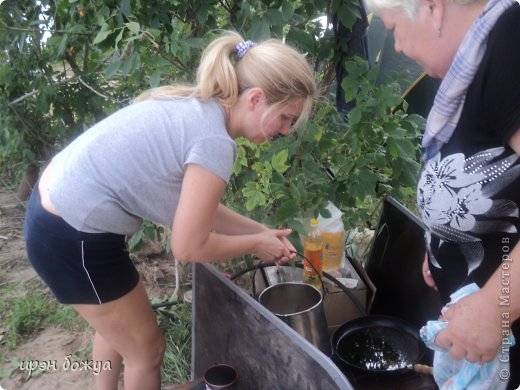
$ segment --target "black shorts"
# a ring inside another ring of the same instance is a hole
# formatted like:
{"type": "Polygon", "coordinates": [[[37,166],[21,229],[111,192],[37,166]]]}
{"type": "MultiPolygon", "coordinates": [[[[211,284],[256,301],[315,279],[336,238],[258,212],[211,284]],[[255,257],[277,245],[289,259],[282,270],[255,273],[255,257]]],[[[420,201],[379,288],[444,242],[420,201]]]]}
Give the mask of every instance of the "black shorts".
{"type": "Polygon", "coordinates": [[[61,218],[47,211],[42,207],[38,189],[36,185],[28,204],[24,225],[24,236],[28,258],[38,274],[49,287],[59,302],[66,304],[101,304],[122,297],[133,289],[139,281],[139,275],[129,256],[126,245],[125,236],[111,233],[87,233],[76,230],[61,218]]]}

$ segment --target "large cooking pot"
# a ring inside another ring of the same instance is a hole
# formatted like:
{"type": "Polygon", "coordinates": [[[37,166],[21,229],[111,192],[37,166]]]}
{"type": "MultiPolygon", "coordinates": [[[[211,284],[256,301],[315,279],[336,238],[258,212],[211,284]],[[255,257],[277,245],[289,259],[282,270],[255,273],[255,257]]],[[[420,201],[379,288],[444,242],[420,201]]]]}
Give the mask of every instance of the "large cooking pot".
{"type": "Polygon", "coordinates": [[[384,374],[398,375],[414,369],[415,365],[420,361],[426,351],[426,347],[420,338],[418,330],[410,323],[395,317],[376,315],[368,315],[347,322],[337,328],[332,337],[333,359],[340,367],[360,373],[379,375],[384,374]]]}
{"type": "MultiPolygon", "coordinates": [[[[315,268],[321,283],[323,294],[314,286],[301,282],[287,282],[275,284],[267,287],[258,297],[258,302],[268,309],[284,322],[305,338],[325,354],[330,357],[332,352],[325,314],[323,305],[323,301],[325,290],[322,278],[315,268]]],[[[262,266],[261,262],[255,266],[252,278],[252,289],[253,297],[256,297],[255,275],[257,270],[262,266]]]]}
{"type": "Polygon", "coordinates": [[[258,302],[268,309],[284,322],[305,338],[329,357],[331,356],[331,346],[323,304],[323,297],[321,293],[318,289],[311,285],[299,282],[286,282],[273,285],[268,287],[259,295],[258,302]]]}

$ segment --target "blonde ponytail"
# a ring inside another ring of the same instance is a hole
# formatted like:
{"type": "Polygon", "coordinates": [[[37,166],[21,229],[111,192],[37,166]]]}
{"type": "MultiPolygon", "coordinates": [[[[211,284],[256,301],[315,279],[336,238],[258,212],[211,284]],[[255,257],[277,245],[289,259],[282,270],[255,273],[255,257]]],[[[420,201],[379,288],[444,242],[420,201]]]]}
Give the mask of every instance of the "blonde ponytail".
{"type": "Polygon", "coordinates": [[[200,64],[197,73],[197,85],[195,88],[195,95],[202,100],[206,100],[214,97],[218,99],[223,106],[232,106],[237,100],[239,93],[239,83],[236,72],[233,56],[237,45],[244,40],[238,33],[228,32],[221,37],[216,39],[207,47],[202,56],[200,64]]]}
{"type": "Polygon", "coordinates": [[[300,125],[309,115],[317,89],[312,69],[303,55],[293,48],[276,39],[270,39],[248,48],[241,53],[241,59],[236,56],[237,45],[245,41],[237,32],[227,31],[210,43],[203,53],[197,72],[196,86],[168,86],[151,89],[138,96],[135,100],[195,97],[201,100],[216,99],[223,107],[230,107],[235,104],[241,91],[251,87],[260,87],[264,92],[268,103],[273,110],[294,100],[300,98],[304,99],[304,109],[295,126],[300,125]]]}

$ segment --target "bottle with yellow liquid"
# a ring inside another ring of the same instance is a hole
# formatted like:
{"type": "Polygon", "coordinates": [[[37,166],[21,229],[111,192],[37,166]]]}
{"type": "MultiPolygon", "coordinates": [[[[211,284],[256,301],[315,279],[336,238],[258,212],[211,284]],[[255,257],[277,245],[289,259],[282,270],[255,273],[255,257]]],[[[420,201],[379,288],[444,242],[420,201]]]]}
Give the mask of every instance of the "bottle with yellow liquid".
{"type": "Polygon", "coordinates": [[[323,266],[323,238],[318,227],[318,221],[315,219],[311,219],[307,233],[304,239],[304,250],[303,281],[316,287],[319,289],[321,288],[321,282],[323,266]],[[308,263],[312,261],[312,265],[308,263]]]}

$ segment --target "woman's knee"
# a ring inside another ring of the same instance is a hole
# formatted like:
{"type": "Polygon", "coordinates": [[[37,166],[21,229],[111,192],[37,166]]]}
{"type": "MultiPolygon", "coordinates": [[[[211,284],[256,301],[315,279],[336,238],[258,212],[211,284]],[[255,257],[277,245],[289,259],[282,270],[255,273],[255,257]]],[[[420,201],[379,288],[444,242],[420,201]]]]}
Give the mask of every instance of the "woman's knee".
{"type": "Polygon", "coordinates": [[[145,365],[151,367],[160,367],[162,364],[165,352],[166,346],[164,335],[158,330],[154,336],[148,338],[144,344],[143,342],[142,348],[138,348],[135,352],[132,357],[128,356],[127,357],[123,356],[124,360],[128,363],[135,361],[141,365],[145,365]]]}
{"type": "Polygon", "coordinates": [[[160,332],[156,342],[155,350],[155,354],[157,359],[156,364],[160,366],[162,364],[166,348],[166,343],[164,335],[160,332]]]}

